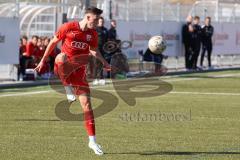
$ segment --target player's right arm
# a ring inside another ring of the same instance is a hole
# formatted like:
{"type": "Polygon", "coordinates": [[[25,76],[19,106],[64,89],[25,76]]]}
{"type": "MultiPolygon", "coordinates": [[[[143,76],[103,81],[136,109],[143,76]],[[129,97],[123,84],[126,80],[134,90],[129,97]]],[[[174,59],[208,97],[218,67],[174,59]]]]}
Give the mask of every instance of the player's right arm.
{"type": "Polygon", "coordinates": [[[47,47],[45,52],[40,62],[36,68],[34,69],[38,72],[42,72],[41,71],[43,68],[49,56],[52,52],[54,48],[55,48],[59,41],[61,41],[61,39],[60,39],[56,36],[54,36],[53,39],[52,39],[47,47]]]}
{"type": "Polygon", "coordinates": [[[56,46],[59,41],[63,40],[66,36],[67,30],[68,32],[69,24],[71,23],[66,23],[62,25],[61,25],[53,38],[50,42],[46,49],[45,53],[44,53],[43,57],[38,65],[35,69],[37,72],[41,72],[41,71],[43,68],[48,58],[53,50],[56,46]]]}

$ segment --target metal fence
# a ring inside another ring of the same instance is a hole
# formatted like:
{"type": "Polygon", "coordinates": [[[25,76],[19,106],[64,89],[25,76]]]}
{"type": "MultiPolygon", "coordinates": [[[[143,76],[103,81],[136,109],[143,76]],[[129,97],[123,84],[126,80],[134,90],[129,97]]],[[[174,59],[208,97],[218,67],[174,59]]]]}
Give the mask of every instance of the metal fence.
{"type": "MultiPolygon", "coordinates": [[[[103,16],[108,20],[111,12],[113,18],[117,20],[136,21],[185,21],[186,16],[190,14],[200,16],[202,20],[206,16],[212,17],[212,22],[223,22],[240,23],[240,2],[234,1],[204,0],[199,0],[192,4],[170,3],[166,0],[91,0],[92,4],[104,10],[103,16]]],[[[20,17],[20,27],[21,33],[30,36],[34,34],[37,34],[41,36],[50,36],[54,33],[59,22],[64,12],[67,16],[67,18],[74,19],[79,19],[83,17],[85,6],[85,0],[29,0],[25,1],[21,0],[0,0],[0,17],[20,17]]]]}
{"type": "MultiPolygon", "coordinates": [[[[170,3],[166,0],[112,0],[112,8],[113,16],[115,19],[131,21],[132,20],[155,21],[184,21],[187,15],[191,14],[192,15],[197,15],[203,18],[207,16],[211,16],[213,21],[222,22],[240,22],[240,2],[235,1],[230,3],[230,1],[208,0],[199,0],[194,3],[190,4],[174,3],[170,3]]],[[[109,16],[109,11],[110,5],[109,0],[97,0],[98,7],[102,7],[105,11],[105,17],[109,16]],[[105,4],[104,6],[101,4],[105,4]]]]}

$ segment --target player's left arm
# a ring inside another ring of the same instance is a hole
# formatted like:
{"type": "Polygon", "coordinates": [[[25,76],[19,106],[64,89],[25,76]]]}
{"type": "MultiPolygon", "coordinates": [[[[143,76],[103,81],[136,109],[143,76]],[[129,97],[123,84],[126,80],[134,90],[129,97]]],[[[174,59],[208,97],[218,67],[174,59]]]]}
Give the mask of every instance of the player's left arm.
{"type": "Polygon", "coordinates": [[[92,35],[93,35],[92,41],[91,41],[89,45],[89,49],[90,55],[94,56],[95,57],[101,61],[103,65],[106,70],[111,70],[111,67],[108,63],[103,57],[98,48],[98,34],[95,30],[92,35]]]}
{"type": "Polygon", "coordinates": [[[90,55],[91,55],[95,57],[100,60],[103,64],[104,68],[108,70],[111,70],[111,66],[109,64],[103,57],[100,52],[98,48],[90,47],[90,51],[89,49],[90,53],[90,55]]]}

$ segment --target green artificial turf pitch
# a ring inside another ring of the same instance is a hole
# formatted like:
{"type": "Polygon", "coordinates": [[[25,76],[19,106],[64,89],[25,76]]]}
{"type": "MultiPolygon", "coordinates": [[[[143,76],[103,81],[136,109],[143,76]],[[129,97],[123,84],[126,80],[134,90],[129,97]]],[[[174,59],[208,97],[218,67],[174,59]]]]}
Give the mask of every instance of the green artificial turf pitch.
{"type": "MultiPolygon", "coordinates": [[[[82,121],[62,121],[55,113],[56,104],[66,99],[64,94],[58,93],[52,90],[50,86],[45,86],[26,88],[4,89],[0,89],[0,159],[5,160],[88,160],[96,159],[119,160],[144,160],[148,159],[165,160],[240,160],[240,71],[225,71],[223,72],[200,73],[166,77],[161,77],[159,82],[164,81],[173,89],[169,92],[162,95],[150,97],[142,97],[136,98],[136,104],[131,107],[126,99],[120,98],[119,93],[126,96],[128,91],[118,87],[118,94],[112,85],[93,87],[93,89],[107,93],[103,99],[94,97],[92,99],[93,108],[96,109],[104,101],[108,101],[106,108],[113,107],[111,111],[97,117],[95,121],[96,125],[97,141],[103,148],[105,154],[101,157],[94,155],[92,151],[87,147],[88,138],[82,121]],[[118,101],[116,107],[113,103],[111,97],[118,101]]],[[[131,92],[148,94],[150,90],[154,90],[156,86],[150,83],[142,84],[132,88],[131,92]]],[[[69,109],[72,114],[81,114],[82,110],[78,102],[74,102],[69,109]]],[[[130,84],[136,83],[131,80],[126,82],[130,84]]],[[[100,98],[103,95],[98,93],[100,98]]]]}

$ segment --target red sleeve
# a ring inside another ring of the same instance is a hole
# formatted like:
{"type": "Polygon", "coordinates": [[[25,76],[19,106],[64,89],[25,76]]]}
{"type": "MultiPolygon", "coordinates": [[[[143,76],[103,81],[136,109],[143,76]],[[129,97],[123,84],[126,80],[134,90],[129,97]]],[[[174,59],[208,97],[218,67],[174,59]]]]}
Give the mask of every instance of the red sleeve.
{"type": "Polygon", "coordinates": [[[41,48],[37,47],[36,48],[35,56],[40,59],[43,57],[44,53],[45,50],[41,48]]]}
{"type": "Polygon", "coordinates": [[[92,40],[90,44],[90,46],[94,48],[98,48],[98,33],[95,31],[93,31],[93,35],[92,33],[93,37],[92,40]]]}
{"type": "Polygon", "coordinates": [[[65,23],[63,24],[59,27],[57,33],[56,31],[55,35],[57,38],[62,40],[63,39],[66,37],[66,33],[68,32],[70,25],[70,23],[65,23]]]}
{"type": "Polygon", "coordinates": [[[27,42],[26,49],[26,56],[32,56],[32,55],[34,51],[34,47],[30,41],[28,44],[27,42]]]}

